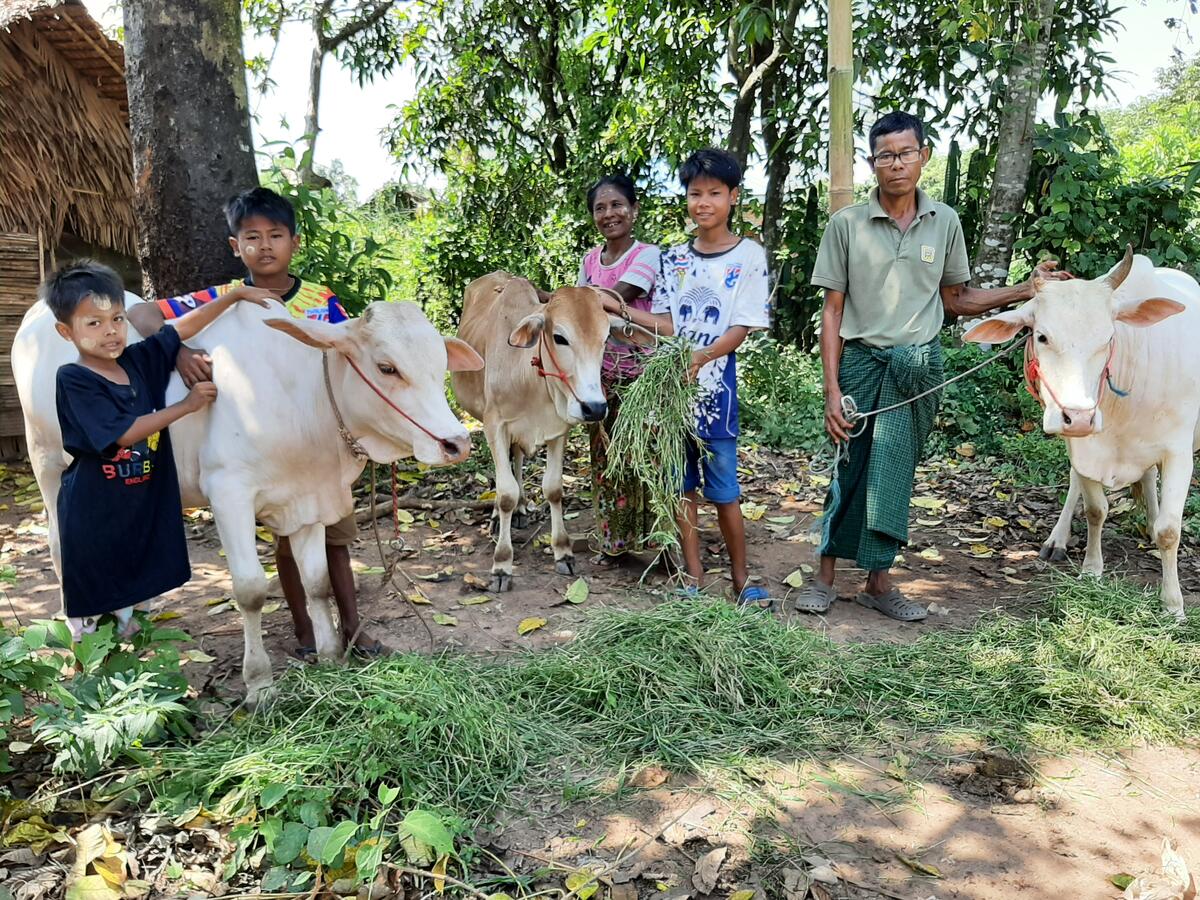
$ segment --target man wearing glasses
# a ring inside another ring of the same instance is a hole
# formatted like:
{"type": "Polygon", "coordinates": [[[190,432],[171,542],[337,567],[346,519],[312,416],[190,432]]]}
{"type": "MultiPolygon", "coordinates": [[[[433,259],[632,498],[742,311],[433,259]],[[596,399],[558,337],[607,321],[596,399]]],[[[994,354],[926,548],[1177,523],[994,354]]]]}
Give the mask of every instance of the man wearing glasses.
{"type": "Polygon", "coordinates": [[[890,571],[900,547],[907,542],[909,506],[915,469],[938,408],[937,393],[855,425],[849,420],[843,398],[851,397],[863,413],[904,401],[940,384],[944,379],[939,334],[945,317],[976,316],[1033,297],[1033,277],[1060,278],[1052,262],[1041,265],[1026,283],[987,291],[967,286],[971,276],[963,230],[954,209],[931,199],[916,186],[930,155],[920,118],[896,111],[880,117],[869,132],[870,158],[877,182],[867,202],[842,209],[829,218],[810,283],[825,290],[820,344],[824,375],[826,431],[843,452],[825,503],[819,572],[800,592],[794,604],[802,612],[825,613],[837,596],[834,585],[836,559],[848,559],[867,572],[866,584],[854,601],[905,623],[926,618],[926,609],[905,597],[891,582],[890,571]]]}

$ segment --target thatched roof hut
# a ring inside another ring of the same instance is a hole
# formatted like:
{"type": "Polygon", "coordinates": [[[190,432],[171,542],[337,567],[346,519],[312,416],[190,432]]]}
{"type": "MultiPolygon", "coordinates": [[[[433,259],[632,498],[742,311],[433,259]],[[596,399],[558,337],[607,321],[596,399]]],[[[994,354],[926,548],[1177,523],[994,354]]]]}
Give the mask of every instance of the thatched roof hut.
{"type": "Polygon", "coordinates": [[[105,35],[79,0],[0,0],[0,441],[23,431],[7,354],[21,317],[35,298],[36,288],[46,268],[71,255],[96,255],[117,266],[129,283],[137,284],[135,226],[132,206],[133,176],[122,46],[105,35]]]}

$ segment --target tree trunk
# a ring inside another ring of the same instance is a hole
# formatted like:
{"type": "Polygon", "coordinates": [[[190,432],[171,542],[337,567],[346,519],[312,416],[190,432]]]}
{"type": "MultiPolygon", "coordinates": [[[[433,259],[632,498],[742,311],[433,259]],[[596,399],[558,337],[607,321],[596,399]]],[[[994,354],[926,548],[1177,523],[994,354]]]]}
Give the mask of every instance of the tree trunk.
{"type": "Polygon", "coordinates": [[[829,167],[830,179],[830,213],[834,212],[853,203],[853,120],[852,97],[853,73],[853,30],[851,0],[829,0],[828,17],[828,68],[830,119],[829,167]]]}
{"type": "Polygon", "coordinates": [[[238,260],[229,252],[223,205],[232,194],[259,184],[252,147],[241,29],[239,0],[128,0],[124,5],[126,71],[135,180],[134,205],[146,297],[161,297],[196,289],[244,274],[238,260]]]}
{"type": "Polygon", "coordinates": [[[308,106],[305,119],[304,133],[308,145],[307,152],[302,158],[299,175],[306,184],[311,184],[314,180],[315,153],[317,138],[320,130],[319,119],[319,103],[323,66],[326,50],[322,43],[322,35],[320,25],[314,24],[316,44],[313,49],[310,62],[308,106]]]}
{"type": "Polygon", "coordinates": [[[767,178],[764,196],[762,237],[769,259],[774,263],[784,212],[784,204],[786,183],[791,171],[795,138],[789,129],[781,132],[776,110],[781,99],[779,95],[786,88],[779,79],[777,70],[772,69],[764,75],[759,87],[760,99],[760,120],[766,151],[765,169],[767,178]]]}
{"type": "Polygon", "coordinates": [[[1017,46],[1007,74],[1005,97],[999,122],[995,166],[990,202],[984,222],[974,267],[975,280],[980,288],[1000,287],[1007,283],[1015,232],[1016,220],[1023,208],[1033,151],[1034,123],[1037,104],[1040,97],[1054,7],[1053,0],[1034,0],[1033,11],[1037,18],[1037,32],[1032,41],[1024,40],[1017,46]]]}

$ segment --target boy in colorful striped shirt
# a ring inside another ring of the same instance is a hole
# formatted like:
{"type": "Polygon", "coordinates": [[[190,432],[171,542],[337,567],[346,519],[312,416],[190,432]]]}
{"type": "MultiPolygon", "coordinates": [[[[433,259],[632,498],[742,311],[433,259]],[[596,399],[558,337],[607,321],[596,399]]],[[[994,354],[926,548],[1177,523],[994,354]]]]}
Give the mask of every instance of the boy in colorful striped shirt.
{"type": "MultiPolygon", "coordinates": [[[[229,241],[232,252],[244,262],[248,271],[247,278],[130,308],[128,320],[145,338],[159,331],[167,319],[174,319],[215,299],[253,286],[272,291],[295,317],[316,319],[336,323],[348,318],[333,292],[323,285],[307,282],[289,273],[289,265],[299,244],[293,208],[287,200],[269,189],[258,187],[241,193],[227,203],[225,211],[231,234],[229,241]]],[[[331,584],[339,612],[339,621],[347,643],[354,637],[354,651],[364,655],[379,655],[384,646],[361,630],[349,550],[358,533],[353,513],[326,530],[327,558],[331,584]]],[[[286,536],[277,538],[275,559],[282,589],[291,612],[298,644],[296,655],[303,659],[315,659],[316,653],[311,621],[308,615],[304,588],[286,536]]],[[[212,380],[211,359],[202,351],[181,347],[176,368],[189,388],[197,382],[212,380]]]]}

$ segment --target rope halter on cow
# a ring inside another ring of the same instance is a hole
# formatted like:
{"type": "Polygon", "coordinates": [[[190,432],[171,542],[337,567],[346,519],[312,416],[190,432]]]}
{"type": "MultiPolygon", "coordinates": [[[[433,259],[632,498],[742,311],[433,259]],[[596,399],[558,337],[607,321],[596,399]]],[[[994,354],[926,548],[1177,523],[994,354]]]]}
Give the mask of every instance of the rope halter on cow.
{"type": "MultiPolygon", "coordinates": [[[[1038,403],[1043,404],[1039,391],[1039,385],[1045,387],[1051,398],[1061,411],[1065,408],[1043,373],[1037,356],[1034,335],[1030,332],[1025,341],[1025,354],[1024,375],[1026,389],[1038,403]]],[[[1115,351],[1115,335],[1110,339],[1106,361],[1099,377],[1096,393],[1096,401],[1087,412],[1094,413],[1102,401],[1105,386],[1116,396],[1122,398],[1129,396],[1129,391],[1118,389],[1112,381],[1111,366],[1115,351]]]]}
{"type": "MultiPolygon", "coordinates": [[[[394,411],[437,444],[452,455],[457,454],[458,448],[448,441],[438,437],[427,428],[422,425],[390,399],[383,390],[368,377],[348,354],[342,353],[343,357],[363,382],[394,411]]],[[[327,393],[338,426],[339,434],[354,457],[360,460],[368,459],[369,455],[345,424],[333,391],[329,370],[329,351],[322,351],[322,360],[324,380],[327,393]]]]}
{"type": "Polygon", "coordinates": [[[547,337],[547,329],[543,327],[539,340],[539,351],[533,355],[530,362],[532,367],[536,370],[538,376],[544,378],[558,378],[564,385],[578,403],[579,399],[570,382],[569,377],[562,369],[555,358],[551,344],[547,337]],[[546,354],[555,370],[549,371],[543,365],[542,350],[543,346],[546,354]]]}

